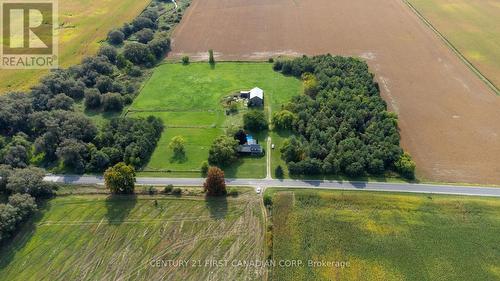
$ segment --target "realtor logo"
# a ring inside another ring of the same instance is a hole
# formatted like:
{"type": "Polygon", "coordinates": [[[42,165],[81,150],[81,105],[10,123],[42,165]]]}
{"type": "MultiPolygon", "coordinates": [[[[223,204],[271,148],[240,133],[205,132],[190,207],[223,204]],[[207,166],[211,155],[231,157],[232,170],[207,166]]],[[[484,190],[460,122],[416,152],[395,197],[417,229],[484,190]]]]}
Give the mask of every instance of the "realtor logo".
{"type": "Polygon", "coordinates": [[[0,54],[0,68],[13,69],[40,68],[57,68],[57,38],[56,34],[57,20],[57,3],[53,0],[0,0],[0,27],[1,31],[0,54]]]}

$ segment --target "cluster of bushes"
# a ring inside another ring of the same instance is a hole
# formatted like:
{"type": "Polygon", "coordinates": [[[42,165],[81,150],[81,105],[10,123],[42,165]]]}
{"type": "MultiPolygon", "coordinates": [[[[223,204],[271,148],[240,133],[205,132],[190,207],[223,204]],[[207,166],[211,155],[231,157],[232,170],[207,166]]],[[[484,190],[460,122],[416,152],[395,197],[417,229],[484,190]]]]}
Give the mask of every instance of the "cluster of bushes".
{"type": "Polygon", "coordinates": [[[268,124],[267,119],[263,111],[261,110],[249,110],[248,112],[243,115],[243,120],[244,128],[251,131],[257,132],[261,131],[269,129],[268,128],[268,124]]]}
{"type": "Polygon", "coordinates": [[[58,187],[54,184],[43,181],[45,174],[42,169],[30,167],[25,169],[13,168],[7,165],[0,165],[0,194],[8,195],[20,193],[23,194],[28,194],[36,198],[44,198],[52,196],[54,190],[58,187]]]}
{"type": "Polygon", "coordinates": [[[281,149],[282,157],[287,162],[290,174],[345,174],[351,176],[362,176],[368,174],[379,175],[388,170],[396,170],[408,178],[414,178],[414,164],[409,155],[404,154],[399,145],[400,138],[397,126],[397,115],[387,112],[385,103],[380,96],[378,84],[374,81],[366,63],[358,59],[326,55],[311,57],[305,57],[283,61],[276,61],[273,66],[276,71],[302,78],[304,82],[304,94],[293,98],[291,102],[283,106],[283,110],[273,116],[274,127],[292,130],[296,135],[285,141],[281,149]]]}
{"type": "Polygon", "coordinates": [[[136,93],[138,82],[136,76],[138,74],[133,72],[134,66],[120,54],[114,47],[108,46],[103,46],[96,56],[87,57],[82,60],[81,64],[73,66],[67,69],[58,69],[53,71],[41,79],[40,83],[31,89],[31,94],[33,97],[33,110],[40,111],[61,110],[72,111],[74,103],[83,100],[86,108],[88,109],[108,111],[121,111],[124,106],[131,103],[136,93]]]}
{"type": "Polygon", "coordinates": [[[150,67],[154,66],[157,62],[163,58],[170,47],[170,40],[168,31],[182,18],[182,13],[183,9],[166,11],[161,1],[158,0],[151,3],[142,14],[129,23],[125,23],[121,28],[110,31],[108,35],[108,41],[111,46],[123,47],[123,53],[118,55],[117,61],[122,61],[121,66],[126,66],[130,62],[135,65],[150,67]]]}
{"type": "Polygon", "coordinates": [[[0,196],[8,198],[6,204],[0,204],[0,242],[9,237],[13,234],[23,221],[25,221],[37,210],[37,206],[35,202],[35,198],[43,198],[51,196],[56,188],[55,184],[42,181],[45,175],[42,169],[34,168],[13,168],[7,165],[0,165],[0,196]]]}
{"type": "MultiPolygon", "coordinates": [[[[99,134],[95,137],[95,147],[96,155],[100,155],[103,157],[96,157],[95,161],[101,164],[95,167],[97,171],[101,171],[110,166],[122,161],[133,166],[134,168],[138,168],[146,164],[150,156],[154,150],[163,130],[163,125],[162,120],[156,117],[150,116],[146,119],[123,118],[117,118],[113,119],[105,125],[99,134]],[[101,158],[109,159],[108,165],[102,166],[101,158]]],[[[94,157],[89,163],[93,164],[94,157]]]]}
{"type": "Polygon", "coordinates": [[[0,242],[7,238],[17,229],[21,222],[25,221],[28,218],[37,210],[37,206],[34,199],[30,195],[26,194],[15,194],[10,196],[7,204],[0,204],[0,242]]]}

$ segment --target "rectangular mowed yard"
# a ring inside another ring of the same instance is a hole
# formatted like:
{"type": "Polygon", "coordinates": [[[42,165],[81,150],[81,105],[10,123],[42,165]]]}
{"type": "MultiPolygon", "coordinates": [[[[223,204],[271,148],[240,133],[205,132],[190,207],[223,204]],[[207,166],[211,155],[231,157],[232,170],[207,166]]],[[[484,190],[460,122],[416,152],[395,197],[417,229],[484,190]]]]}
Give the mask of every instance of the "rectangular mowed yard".
{"type": "Polygon", "coordinates": [[[233,259],[238,260],[261,260],[263,256],[263,229],[260,202],[251,189],[239,189],[240,194],[237,198],[209,199],[202,197],[186,197],[178,198],[162,196],[110,197],[106,195],[75,195],[59,197],[49,201],[39,217],[22,229],[10,244],[2,246],[0,258],[0,280],[33,280],[194,280],[260,280],[264,271],[255,268],[247,269],[243,267],[217,267],[205,266],[205,260],[233,259]],[[168,264],[169,260],[188,260],[188,264],[168,264]],[[201,259],[200,267],[192,262],[201,259]]]}
{"type": "Polygon", "coordinates": [[[272,280],[381,280],[385,281],[398,280],[500,280],[500,203],[499,199],[425,195],[410,195],[379,193],[331,191],[282,191],[275,193],[273,203],[273,260],[302,260],[306,265],[294,267],[273,267],[272,280]],[[307,260],[330,262],[329,266],[307,266],[307,260]]]}
{"type": "MultiPolygon", "coordinates": [[[[271,63],[245,62],[219,62],[212,66],[207,63],[193,63],[186,65],[171,63],[161,64],[155,71],[129,109],[128,116],[143,117],[153,115],[162,119],[165,125],[165,130],[158,145],[149,162],[141,173],[150,176],[158,175],[163,176],[185,176],[198,177],[201,163],[207,160],[209,148],[215,138],[225,133],[227,128],[234,124],[242,124],[242,114],[247,108],[240,108],[240,114],[227,116],[223,103],[223,98],[247,89],[258,87],[264,90],[264,111],[270,117],[271,112],[277,110],[292,97],[302,92],[302,82],[294,77],[288,77],[274,71],[271,63]],[[186,153],[184,158],[174,160],[172,151],[167,147],[174,136],[182,136],[186,141],[186,153]]],[[[237,177],[264,178],[266,171],[266,158],[262,157],[240,157],[239,161],[229,167],[224,167],[227,177],[237,177]]],[[[265,147],[267,133],[253,135],[265,147]]]]}

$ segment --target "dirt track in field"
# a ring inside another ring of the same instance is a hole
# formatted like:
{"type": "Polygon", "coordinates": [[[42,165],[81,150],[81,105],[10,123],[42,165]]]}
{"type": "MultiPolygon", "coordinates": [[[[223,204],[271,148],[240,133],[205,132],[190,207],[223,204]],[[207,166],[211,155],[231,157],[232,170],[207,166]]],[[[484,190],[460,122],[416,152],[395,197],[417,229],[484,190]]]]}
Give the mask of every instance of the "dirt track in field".
{"type": "Polygon", "coordinates": [[[366,59],[380,84],[383,96],[391,109],[399,114],[403,147],[411,153],[417,163],[419,177],[428,180],[492,184],[500,184],[500,98],[488,89],[401,0],[194,0],[192,6],[174,33],[172,58],[187,54],[193,59],[205,59],[207,49],[214,49],[219,60],[262,60],[277,55],[321,54],[326,53],[360,56],[366,59]]]}

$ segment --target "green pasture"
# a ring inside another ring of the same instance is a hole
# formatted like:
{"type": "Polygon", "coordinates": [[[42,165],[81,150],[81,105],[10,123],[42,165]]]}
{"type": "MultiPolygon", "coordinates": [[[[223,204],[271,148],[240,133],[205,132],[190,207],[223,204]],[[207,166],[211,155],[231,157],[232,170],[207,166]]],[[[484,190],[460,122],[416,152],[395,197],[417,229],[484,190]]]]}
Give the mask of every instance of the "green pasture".
{"type": "MultiPolygon", "coordinates": [[[[169,170],[175,171],[190,170],[199,171],[202,162],[208,160],[208,151],[214,139],[219,135],[223,134],[223,130],[217,128],[209,129],[187,128],[166,128],[160,139],[154,152],[150,160],[145,169],[146,170],[158,171],[165,170],[166,166],[169,170]],[[185,149],[186,151],[185,158],[181,159],[174,158],[172,150],[168,148],[168,146],[172,138],[180,135],[186,140],[185,149]]],[[[199,172],[194,175],[199,176],[199,172]]]]}
{"type": "Polygon", "coordinates": [[[275,266],[271,280],[413,280],[500,280],[500,274],[500,208],[500,200],[496,199],[451,196],[411,195],[365,192],[323,191],[285,191],[267,190],[273,194],[273,260],[292,259],[323,261],[331,261],[334,265],[317,267],[303,266],[287,268],[275,266]]]}

